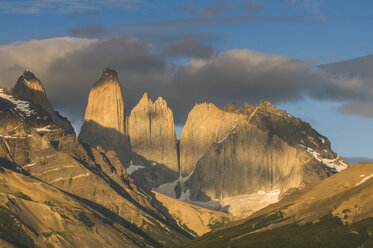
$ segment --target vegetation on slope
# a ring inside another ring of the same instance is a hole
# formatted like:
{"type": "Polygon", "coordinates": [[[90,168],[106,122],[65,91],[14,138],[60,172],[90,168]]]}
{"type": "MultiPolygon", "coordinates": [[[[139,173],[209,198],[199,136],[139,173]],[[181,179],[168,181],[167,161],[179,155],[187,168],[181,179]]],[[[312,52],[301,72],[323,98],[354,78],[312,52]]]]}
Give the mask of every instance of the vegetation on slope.
{"type": "Polygon", "coordinates": [[[264,248],[296,248],[300,247],[305,248],[335,248],[372,247],[373,243],[373,218],[369,218],[350,224],[343,224],[340,218],[334,216],[330,213],[322,218],[317,222],[311,222],[301,225],[294,223],[286,225],[270,230],[255,232],[257,230],[284,220],[280,210],[272,215],[264,215],[254,218],[236,226],[205,235],[193,241],[181,245],[176,247],[186,247],[190,248],[205,247],[236,247],[255,248],[259,247],[264,248]]]}
{"type": "Polygon", "coordinates": [[[35,245],[33,241],[26,233],[18,224],[16,221],[9,213],[4,207],[0,206],[0,238],[12,244],[17,247],[27,248],[30,247],[35,247],[35,245]]]}

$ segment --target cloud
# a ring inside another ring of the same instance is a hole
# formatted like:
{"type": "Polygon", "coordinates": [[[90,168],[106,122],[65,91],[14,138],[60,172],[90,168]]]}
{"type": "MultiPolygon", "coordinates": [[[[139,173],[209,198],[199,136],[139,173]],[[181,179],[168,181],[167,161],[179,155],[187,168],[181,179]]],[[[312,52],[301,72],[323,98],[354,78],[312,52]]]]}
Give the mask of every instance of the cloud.
{"type": "Polygon", "coordinates": [[[178,43],[171,44],[167,46],[163,49],[161,53],[163,56],[170,57],[176,57],[185,56],[193,58],[210,58],[214,53],[214,51],[211,46],[209,46],[200,41],[194,37],[188,36],[190,37],[185,37],[178,43]]]}
{"type": "Polygon", "coordinates": [[[143,22],[129,23],[123,24],[111,25],[110,28],[148,28],[161,27],[180,26],[197,25],[216,24],[239,23],[247,22],[248,23],[253,22],[251,23],[260,22],[295,22],[295,23],[308,21],[311,20],[318,20],[317,18],[307,17],[292,16],[290,17],[227,17],[205,18],[183,19],[165,20],[161,21],[143,22]]]}
{"type": "MultiPolygon", "coordinates": [[[[163,96],[173,110],[177,124],[183,124],[190,110],[196,102],[211,101],[219,105],[234,101],[238,104],[245,102],[255,104],[264,99],[277,103],[295,101],[306,96],[314,99],[339,101],[347,107],[357,101],[362,103],[371,104],[369,99],[373,99],[373,85],[361,78],[327,72],[324,68],[314,67],[307,62],[280,55],[271,55],[245,49],[237,49],[193,59],[184,64],[178,65],[169,62],[163,53],[167,48],[161,49],[139,39],[121,38],[99,39],[66,38],[62,38],[15,43],[0,46],[0,57],[8,58],[0,61],[0,82],[9,88],[13,86],[19,75],[26,69],[33,71],[43,82],[52,103],[58,110],[67,115],[76,124],[82,122],[90,88],[98,79],[105,68],[110,67],[117,70],[123,87],[128,112],[138,101],[145,91],[149,92],[151,97],[163,96]]],[[[179,43],[168,46],[174,48],[170,54],[184,53],[195,56],[192,48],[188,47],[190,43],[199,43],[199,41],[188,38],[179,43]]]]}
{"type": "Polygon", "coordinates": [[[29,14],[36,14],[44,12],[53,13],[70,13],[76,11],[105,9],[110,8],[131,9],[135,8],[141,5],[143,1],[137,0],[89,0],[91,1],[83,0],[66,1],[64,0],[26,0],[14,1],[0,0],[0,11],[6,13],[29,14]]]}
{"type": "Polygon", "coordinates": [[[263,7],[259,2],[243,1],[245,2],[239,1],[235,2],[231,1],[216,1],[202,8],[198,7],[197,8],[189,5],[182,5],[177,8],[178,11],[186,13],[190,15],[201,17],[216,17],[231,16],[235,16],[251,14],[256,14],[260,13],[263,7]]]}
{"type": "Polygon", "coordinates": [[[101,25],[84,25],[86,26],[81,26],[73,28],[68,31],[68,34],[74,37],[80,37],[93,38],[105,35],[107,32],[105,27],[101,25]]]}
{"type": "Polygon", "coordinates": [[[71,18],[86,17],[86,16],[90,17],[94,17],[100,20],[103,20],[102,16],[98,13],[94,11],[88,10],[74,10],[69,13],[69,15],[71,18]]]}

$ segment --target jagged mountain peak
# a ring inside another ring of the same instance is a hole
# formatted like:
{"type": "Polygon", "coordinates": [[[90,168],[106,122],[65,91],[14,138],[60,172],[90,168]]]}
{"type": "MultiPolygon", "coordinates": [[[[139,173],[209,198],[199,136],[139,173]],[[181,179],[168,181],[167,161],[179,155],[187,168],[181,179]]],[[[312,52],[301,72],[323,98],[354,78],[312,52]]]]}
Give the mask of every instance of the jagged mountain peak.
{"type": "Polygon", "coordinates": [[[17,82],[17,83],[20,82],[20,83],[25,82],[27,84],[33,83],[34,84],[38,84],[42,86],[43,87],[40,80],[30,71],[25,70],[21,76],[19,78],[17,82]]]}
{"type": "Polygon", "coordinates": [[[93,86],[93,88],[96,87],[109,83],[112,83],[119,84],[118,74],[117,71],[114,70],[109,68],[106,68],[106,69],[102,74],[100,78],[93,86]]]}
{"type": "MultiPolygon", "coordinates": [[[[167,106],[167,102],[160,96],[154,103],[149,97],[148,93],[144,93],[138,104],[132,109],[128,122],[128,132],[130,139],[132,152],[148,161],[152,161],[153,164],[157,164],[161,167],[158,171],[163,171],[161,177],[165,177],[168,173],[170,178],[174,178],[178,176],[177,172],[179,171],[178,164],[178,160],[176,142],[176,136],[174,124],[173,113],[171,109],[167,106]]],[[[142,161],[134,161],[138,163],[142,163],[142,161]]],[[[143,181],[145,177],[141,177],[143,181]]],[[[155,182],[155,186],[159,182],[155,182]]],[[[146,162],[142,164],[147,164],[146,162]]]]}
{"type": "Polygon", "coordinates": [[[159,106],[163,106],[167,107],[167,101],[162,97],[160,95],[154,103],[154,105],[159,106]]]}
{"type": "Polygon", "coordinates": [[[153,104],[153,103],[150,97],[149,96],[148,92],[145,92],[142,97],[139,101],[137,105],[135,106],[139,105],[141,106],[146,105],[153,104]]]}
{"type": "Polygon", "coordinates": [[[128,139],[126,135],[126,113],[122,88],[118,80],[117,72],[108,68],[103,73],[99,80],[94,84],[89,94],[88,102],[85,113],[85,118],[78,138],[82,142],[89,144],[95,147],[99,145],[103,147],[106,150],[115,150],[122,163],[127,163],[129,160],[129,154],[128,139]]]}
{"type": "Polygon", "coordinates": [[[168,105],[166,100],[162,97],[160,96],[153,102],[151,98],[149,97],[149,93],[145,92],[142,97],[139,101],[137,105],[132,109],[131,114],[134,110],[134,112],[138,111],[138,109],[146,108],[149,109],[153,108],[160,109],[168,109],[168,105]]]}
{"type": "Polygon", "coordinates": [[[46,111],[51,113],[54,112],[53,108],[47,98],[45,90],[43,85],[41,82],[32,72],[28,71],[24,71],[24,72],[18,79],[13,89],[12,90],[13,93],[26,100],[28,100],[40,106],[46,110],[46,111]]]}
{"type": "MultiPolygon", "coordinates": [[[[24,71],[24,72],[18,79],[13,89],[12,88],[13,93],[14,93],[28,100],[32,100],[35,101],[35,103],[40,105],[41,102],[36,102],[42,100],[40,98],[44,95],[46,94],[45,91],[44,87],[40,80],[30,71],[24,71]],[[36,98],[38,99],[33,99],[36,98]]],[[[51,106],[46,106],[51,104],[49,104],[43,103],[43,107],[47,109],[45,110],[50,110],[51,106]]]]}
{"type": "Polygon", "coordinates": [[[47,112],[48,112],[54,122],[61,127],[70,133],[74,133],[74,130],[69,121],[65,118],[57,115],[46,94],[44,87],[40,80],[30,71],[25,71],[18,79],[13,89],[12,88],[12,93],[21,98],[22,99],[32,102],[34,104],[39,106],[47,112]]]}

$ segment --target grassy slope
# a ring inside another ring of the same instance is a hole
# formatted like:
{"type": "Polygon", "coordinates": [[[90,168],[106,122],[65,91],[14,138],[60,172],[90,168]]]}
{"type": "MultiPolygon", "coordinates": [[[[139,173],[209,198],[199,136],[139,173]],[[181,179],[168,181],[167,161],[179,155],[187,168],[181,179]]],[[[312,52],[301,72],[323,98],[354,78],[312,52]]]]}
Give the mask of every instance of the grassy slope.
{"type": "Polygon", "coordinates": [[[360,163],[327,179],[322,182],[296,194],[286,198],[281,201],[258,212],[250,217],[226,228],[215,232],[209,233],[195,240],[176,247],[294,247],[373,247],[373,177],[363,183],[359,184],[364,178],[373,174],[373,163],[360,163]]]}

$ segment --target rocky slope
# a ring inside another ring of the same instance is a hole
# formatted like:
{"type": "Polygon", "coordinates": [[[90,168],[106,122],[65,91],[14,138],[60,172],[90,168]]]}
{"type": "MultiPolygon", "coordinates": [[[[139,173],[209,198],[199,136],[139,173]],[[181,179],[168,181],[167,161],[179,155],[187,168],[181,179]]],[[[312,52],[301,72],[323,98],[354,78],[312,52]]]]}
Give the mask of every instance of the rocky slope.
{"type": "Polygon", "coordinates": [[[168,210],[172,216],[176,219],[179,225],[185,227],[192,232],[195,237],[198,237],[206,233],[214,230],[221,227],[229,222],[233,220],[232,216],[227,214],[199,207],[167,196],[159,193],[158,192],[154,192],[156,199],[160,201],[168,210]]]}
{"type": "Polygon", "coordinates": [[[44,88],[40,81],[33,73],[29,71],[25,71],[18,79],[12,91],[15,94],[21,98],[32,102],[33,104],[38,105],[43,109],[47,111],[54,122],[58,125],[63,128],[70,133],[74,133],[74,130],[69,121],[65,118],[59,115],[53,108],[48,99],[44,88]]]}
{"type": "Polygon", "coordinates": [[[38,106],[17,97],[4,89],[0,89],[0,165],[23,174],[31,176],[63,191],[107,218],[112,222],[142,238],[138,240],[134,238],[134,243],[141,242],[157,247],[174,244],[192,237],[187,231],[177,225],[176,221],[169,215],[167,211],[152,195],[137,187],[128,176],[124,167],[116,155],[114,151],[107,152],[101,147],[94,148],[86,144],[80,144],[73,134],[68,133],[53,122],[48,112],[38,106]]]}
{"type": "Polygon", "coordinates": [[[97,211],[75,198],[54,187],[43,182],[6,169],[0,168],[0,235],[3,243],[0,242],[0,247],[109,247],[150,247],[153,245],[142,237],[134,232],[112,221],[101,213],[97,211]]]}
{"type": "Polygon", "coordinates": [[[183,247],[300,247],[371,247],[373,240],[372,234],[373,230],[373,163],[362,162],[354,165],[312,186],[294,194],[285,197],[279,202],[257,212],[247,219],[236,222],[217,232],[208,234],[192,242],[179,246],[183,247]]]}
{"type": "Polygon", "coordinates": [[[106,150],[115,150],[122,163],[128,163],[130,158],[130,153],[128,137],[126,131],[126,113],[125,109],[122,89],[118,80],[117,72],[108,68],[103,73],[100,79],[93,86],[89,94],[88,103],[86,108],[84,125],[82,125],[80,134],[79,135],[79,141],[89,144],[95,147],[99,145],[106,150]]]}

